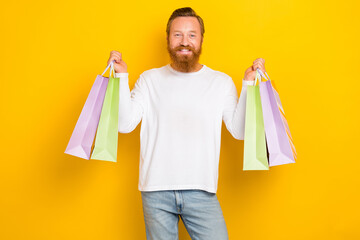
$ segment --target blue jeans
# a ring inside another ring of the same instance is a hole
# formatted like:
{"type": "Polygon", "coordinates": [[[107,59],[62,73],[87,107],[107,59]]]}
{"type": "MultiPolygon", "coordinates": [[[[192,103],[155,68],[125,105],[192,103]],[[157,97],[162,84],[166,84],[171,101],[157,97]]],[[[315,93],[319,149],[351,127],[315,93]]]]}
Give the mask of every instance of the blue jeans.
{"type": "Polygon", "coordinates": [[[179,218],[183,220],[184,225],[192,240],[228,240],[228,234],[221,208],[217,198],[216,194],[201,190],[167,190],[163,191],[141,191],[144,217],[146,229],[146,234],[147,240],[178,240],[178,226],[179,218]]]}

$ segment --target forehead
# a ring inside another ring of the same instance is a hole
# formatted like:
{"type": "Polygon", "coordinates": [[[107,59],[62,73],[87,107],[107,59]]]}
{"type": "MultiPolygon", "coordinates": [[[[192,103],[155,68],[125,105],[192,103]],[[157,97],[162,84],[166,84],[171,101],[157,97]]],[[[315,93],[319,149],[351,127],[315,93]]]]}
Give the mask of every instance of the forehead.
{"type": "Polygon", "coordinates": [[[181,32],[186,31],[192,31],[200,33],[200,24],[197,18],[195,17],[189,16],[183,17],[176,17],[172,22],[171,26],[171,30],[172,32],[179,31],[181,32]]]}

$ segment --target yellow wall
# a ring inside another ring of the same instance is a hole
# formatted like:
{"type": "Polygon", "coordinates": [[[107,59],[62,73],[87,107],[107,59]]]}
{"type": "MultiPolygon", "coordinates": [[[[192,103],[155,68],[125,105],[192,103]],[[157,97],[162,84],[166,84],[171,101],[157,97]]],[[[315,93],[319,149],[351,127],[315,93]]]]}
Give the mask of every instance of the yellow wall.
{"type": "MultiPolygon", "coordinates": [[[[170,1],[64,1],[8,1],[2,4],[0,17],[1,31],[1,82],[0,95],[2,131],[1,135],[0,202],[0,239],[146,239],[140,193],[137,189],[139,158],[139,126],[130,134],[119,134],[118,163],[93,160],[88,161],[65,154],[65,149],[84,103],[97,74],[102,74],[111,49],[121,51],[128,66],[131,89],[141,72],[151,68],[163,66],[170,61],[166,50],[165,29],[168,18],[175,8],[192,6],[205,21],[205,37],[200,62],[232,76],[239,92],[244,71],[258,57],[264,58],[268,74],[276,83],[288,120],[298,154],[298,163],[273,167],[268,171],[242,171],[243,142],[233,138],[223,124],[218,195],[228,228],[230,239],[359,239],[359,147],[359,78],[360,74],[359,1],[264,0],[184,1],[175,4],[170,1]]],[[[179,239],[190,239],[181,222],[179,239]]]]}

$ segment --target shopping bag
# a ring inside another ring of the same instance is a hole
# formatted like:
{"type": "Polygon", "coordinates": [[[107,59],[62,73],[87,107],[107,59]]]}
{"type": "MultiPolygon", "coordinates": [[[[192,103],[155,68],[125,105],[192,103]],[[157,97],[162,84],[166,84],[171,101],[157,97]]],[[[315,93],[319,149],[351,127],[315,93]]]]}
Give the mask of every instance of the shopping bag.
{"type": "Polygon", "coordinates": [[[116,162],[117,160],[118,132],[118,122],[119,100],[119,78],[110,77],[112,72],[114,74],[113,62],[111,62],[109,80],[101,113],[98,127],[96,135],[95,143],[91,158],[93,159],[116,162]]]}
{"type": "Polygon", "coordinates": [[[91,151],[92,146],[97,128],[104,99],[104,98],[108,83],[108,78],[103,76],[109,67],[110,63],[105,70],[101,75],[97,75],[80,115],[74,129],[65,151],[65,153],[82,158],[89,160],[90,159],[91,151]]]}
{"type": "Polygon", "coordinates": [[[264,123],[266,139],[269,153],[269,166],[284,165],[282,164],[294,163],[297,156],[294,144],[285,115],[283,107],[281,103],[280,98],[278,92],[269,77],[265,71],[266,77],[260,69],[257,69],[257,72],[268,81],[260,81],[260,92],[264,123]]]}
{"type": "Polygon", "coordinates": [[[243,170],[269,170],[267,154],[265,134],[261,102],[259,88],[256,84],[258,78],[260,82],[260,77],[259,73],[256,73],[255,81],[253,86],[249,85],[247,87],[246,107],[245,120],[244,145],[243,166],[243,170]]]}

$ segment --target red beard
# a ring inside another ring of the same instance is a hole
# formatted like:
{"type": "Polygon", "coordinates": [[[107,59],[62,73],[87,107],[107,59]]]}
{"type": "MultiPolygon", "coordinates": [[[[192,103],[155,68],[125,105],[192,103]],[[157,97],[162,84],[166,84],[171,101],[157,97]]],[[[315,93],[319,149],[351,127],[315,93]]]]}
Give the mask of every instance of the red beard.
{"type": "Polygon", "coordinates": [[[189,46],[185,47],[186,46],[180,46],[173,49],[170,48],[169,44],[168,42],[167,49],[168,51],[171,59],[176,68],[180,70],[182,72],[189,72],[193,69],[195,69],[196,65],[197,64],[202,50],[202,46],[200,45],[199,51],[195,51],[195,49],[189,46]],[[187,54],[181,55],[181,53],[176,52],[181,50],[182,49],[187,49],[191,51],[192,52],[191,54],[187,54]]]}

